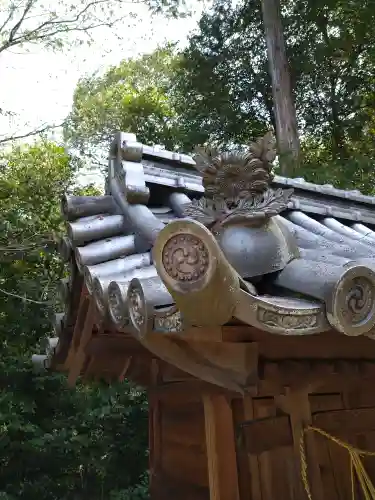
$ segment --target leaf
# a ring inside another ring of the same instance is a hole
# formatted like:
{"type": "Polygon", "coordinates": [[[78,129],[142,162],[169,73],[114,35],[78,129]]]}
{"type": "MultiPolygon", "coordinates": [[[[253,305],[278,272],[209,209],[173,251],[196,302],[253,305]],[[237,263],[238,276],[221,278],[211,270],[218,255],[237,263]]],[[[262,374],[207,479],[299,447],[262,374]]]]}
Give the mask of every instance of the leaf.
{"type": "Polygon", "coordinates": [[[211,225],[215,221],[216,217],[216,212],[214,207],[213,200],[203,197],[198,200],[194,200],[188,205],[184,209],[183,216],[192,218],[198,221],[207,226],[211,225]]]}

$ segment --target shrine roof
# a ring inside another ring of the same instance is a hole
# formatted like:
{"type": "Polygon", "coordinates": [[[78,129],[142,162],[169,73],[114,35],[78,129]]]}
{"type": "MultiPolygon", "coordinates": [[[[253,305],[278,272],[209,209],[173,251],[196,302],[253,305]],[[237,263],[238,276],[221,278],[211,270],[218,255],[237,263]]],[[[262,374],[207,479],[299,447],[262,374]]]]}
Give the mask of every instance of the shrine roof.
{"type": "Polygon", "coordinates": [[[77,308],[81,289],[73,300],[74,289],[79,281],[95,303],[99,316],[115,330],[128,331],[141,340],[150,331],[166,334],[182,333],[187,327],[223,325],[235,320],[269,333],[280,335],[312,335],[334,330],[345,335],[375,335],[375,198],[356,191],[339,190],[330,185],[317,185],[300,178],[288,178],[271,174],[268,145],[259,141],[247,156],[216,155],[211,152],[201,152],[197,163],[189,156],[140,145],[132,134],[118,134],[111,147],[105,195],[95,197],[64,196],[62,212],[67,222],[67,234],[61,241],[61,255],[71,266],[72,276],[62,284],[68,309],[57,318],[56,339],[50,339],[49,360],[61,348],[63,333],[69,330],[72,339],[72,308],[77,308]]]}

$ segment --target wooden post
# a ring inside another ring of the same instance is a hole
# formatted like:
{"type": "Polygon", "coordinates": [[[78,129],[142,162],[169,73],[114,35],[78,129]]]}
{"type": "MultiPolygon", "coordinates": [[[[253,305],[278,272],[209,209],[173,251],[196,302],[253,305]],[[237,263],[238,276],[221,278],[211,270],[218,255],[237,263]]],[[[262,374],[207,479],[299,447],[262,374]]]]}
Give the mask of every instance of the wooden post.
{"type": "Polygon", "coordinates": [[[262,9],[269,64],[269,69],[272,81],[273,96],[277,138],[281,169],[282,175],[288,175],[298,166],[300,154],[300,148],[297,129],[296,113],[292,94],[292,90],[282,26],[279,0],[262,0],[262,9]]]}
{"type": "Polygon", "coordinates": [[[237,466],[233,417],[230,403],[224,395],[205,395],[203,398],[204,406],[206,442],[209,480],[210,494],[210,500],[239,500],[239,490],[237,466]]]}
{"type": "MultiPolygon", "coordinates": [[[[312,420],[308,390],[294,391],[287,388],[284,395],[277,397],[275,401],[281,409],[290,415],[290,419],[292,430],[294,451],[296,462],[296,480],[295,485],[297,498],[308,499],[305,487],[302,481],[300,459],[301,461],[301,454],[300,441],[303,430],[307,425],[311,425],[312,420]]],[[[323,499],[323,487],[317,452],[313,433],[307,433],[304,437],[304,444],[308,469],[308,480],[313,500],[323,499]]]]}
{"type": "MultiPolygon", "coordinates": [[[[150,453],[149,458],[150,480],[150,498],[157,498],[161,493],[159,490],[162,483],[159,476],[162,468],[162,447],[161,424],[161,403],[157,396],[149,394],[149,447],[150,453]]],[[[153,387],[158,385],[162,380],[159,363],[157,360],[151,360],[151,382],[153,387]]]]}
{"type": "MultiPolygon", "coordinates": [[[[238,473],[240,500],[262,500],[261,480],[258,456],[248,453],[248,452],[245,446],[240,445],[237,448],[238,473]]],[[[234,416],[235,427],[244,422],[254,420],[255,416],[254,405],[252,397],[246,394],[242,399],[238,398],[232,400],[232,405],[234,416]]]]}

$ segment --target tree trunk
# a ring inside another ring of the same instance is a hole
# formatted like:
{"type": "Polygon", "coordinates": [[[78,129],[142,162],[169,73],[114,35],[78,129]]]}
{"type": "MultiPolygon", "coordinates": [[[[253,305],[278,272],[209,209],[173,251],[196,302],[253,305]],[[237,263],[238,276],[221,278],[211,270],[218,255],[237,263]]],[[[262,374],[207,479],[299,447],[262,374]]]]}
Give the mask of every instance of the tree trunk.
{"type": "Polygon", "coordinates": [[[262,0],[262,9],[269,64],[269,69],[272,81],[273,97],[275,112],[277,142],[282,175],[292,174],[293,171],[298,168],[300,156],[300,148],[297,127],[296,113],[292,93],[291,82],[286,54],[285,45],[283,34],[279,0],[262,0]]]}

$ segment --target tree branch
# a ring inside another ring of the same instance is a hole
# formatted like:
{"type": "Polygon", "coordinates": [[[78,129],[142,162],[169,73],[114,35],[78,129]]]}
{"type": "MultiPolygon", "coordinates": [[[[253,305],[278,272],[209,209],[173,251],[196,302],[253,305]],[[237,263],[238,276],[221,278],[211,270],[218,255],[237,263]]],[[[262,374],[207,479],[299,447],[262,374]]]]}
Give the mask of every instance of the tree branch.
{"type": "Polygon", "coordinates": [[[10,136],[0,137],[0,145],[4,144],[8,142],[26,138],[38,135],[50,130],[61,127],[63,126],[64,122],[60,123],[62,124],[56,125],[46,125],[37,129],[25,133],[19,134],[14,134],[10,136]]]}
{"type": "Polygon", "coordinates": [[[46,301],[38,301],[27,297],[12,293],[0,288],[0,293],[4,294],[11,297],[19,299],[25,302],[36,303],[34,304],[45,305],[53,305],[53,303],[46,301]]]}
{"type": "Polygon", "coordinates": [[[0,34],[4,29],[5,27],[12,18],[14,13],[16,9],[13,5],[9,8],[9,12],[8,15],[3,23],[0,27],[0,34]]]}
{"type": "MultiPolygon", "coordinates": [[[[34,3],[34,0],[28,0],[19,20],[10,31],[8,38],[0,47],[0,53],[10,48],[27,42],[31,43],[45,40],[49,38],[53,38],[57,35],[64,34],[76,31],[89,31],[104,26],[111,27],[125,16],[112,20],[101,20],[97,18],[90,23],[84,26],[78,24],[85,19],[88,23],[88,18],[85,18],[89,11],[99,6],[108,4],[108,0],[92,0],[77,13],[74,17],[65,19],[54,20],[52,18],[41,23],[31,30],[20,34],[16,36],[23,22],[28,20],[27,15],[30,11],[34,3]]],[[[119,0],[123,4],[140,4],[143,2],[136,0],[132,1],[124,0],[119,0]]],[[[9,15],[2,28],[9,22],[14,13],[14,8],[9,15]]]]}
{"type": "Polygon", "coordinates": [[[28,0],[25,7],[20,19],[19,20],[13,27],[10,31],[8,42],[9,40],[10,44],[13,40],[25,19],[33,4],[33,0],[28,0]]]}

